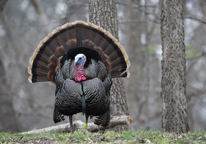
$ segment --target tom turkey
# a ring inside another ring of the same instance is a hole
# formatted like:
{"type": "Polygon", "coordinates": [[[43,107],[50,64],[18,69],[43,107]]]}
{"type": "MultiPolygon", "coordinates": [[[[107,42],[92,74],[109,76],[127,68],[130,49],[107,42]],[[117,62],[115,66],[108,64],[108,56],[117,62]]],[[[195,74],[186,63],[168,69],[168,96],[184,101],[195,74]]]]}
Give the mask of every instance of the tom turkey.
{"type": "Polygon", "coordinates": [[[28,72],[30,76],[28,80],[33,83],[38,82],[50,81],[56,84],[55,101],[53,119],[55,123],[64,120],[64,116],[69,116],[70,124],[70,131],[73,132],[72,115],[81,112],[86,115],[86,124],[88,121],[88,116],[98,116],[94,123],[105,127],[109,124],[110,118],[110,90],[112,83],[112,78],[123,77],[128,77],[129,73],[128,68],[130,64],[128,58],[128,57],[123,48],[116,39],[110,33],[99,27],[91,23],[87,23],[80,21],[69,23],[57,28],[40,42],[30,59],[30,65],[28,68],[28,72]]]}

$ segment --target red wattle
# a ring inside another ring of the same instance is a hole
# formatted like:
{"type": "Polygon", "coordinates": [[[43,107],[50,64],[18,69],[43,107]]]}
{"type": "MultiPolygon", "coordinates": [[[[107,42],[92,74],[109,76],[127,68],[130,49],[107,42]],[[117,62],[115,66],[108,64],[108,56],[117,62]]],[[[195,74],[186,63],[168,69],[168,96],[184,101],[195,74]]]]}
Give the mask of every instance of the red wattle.
{"type": "Polygon", "coordinates": [[[84,75],[83,66],[80,66],[76,67],[75,77],[75,81],[78,82],[85,81],[86,79],[86,77],[84,75]]]}
{"type": "Polygon", "coordinates": [[[78,82],[85,81],[86,79],[86,77],[82,75],[78,76],[79,75],[75,75],[75,81],[78,82]]]}

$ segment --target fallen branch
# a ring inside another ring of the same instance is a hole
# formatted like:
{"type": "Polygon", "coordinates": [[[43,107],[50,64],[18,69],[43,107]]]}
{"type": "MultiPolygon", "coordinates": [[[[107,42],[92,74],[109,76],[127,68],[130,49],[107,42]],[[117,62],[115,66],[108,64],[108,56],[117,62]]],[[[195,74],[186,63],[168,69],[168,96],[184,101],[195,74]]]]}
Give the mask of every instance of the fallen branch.
{"type": "MultiPolygon", "coordinates": [[[[35,134],[45,132],[53,132],[51,131],[60,132],[70,132],[70,127],[68,122],[67,124],[63,124],[59,125],[46,128],[39,129],[33,130],[27,132],[23,132],[20,134],[35,134]]],[[[131,123],[132,122],[132,118],[129,116],[114,116],[110,121],[110,123],[108,127],[104,128],[105,129],[107,129],[112,128],[118,125],[127,125],[131,123]]],[[[96,132],[103,129],[102,127],[100,126],[95,125],[94,123],[88,123],[88,124],[86,129],[91,132],[96,132]]],[[[76,122],[75,120],[73,124],[75,129],[75,130],[82,129],[85,125],[85,123],[80,120],[76,120],[76,122]]]]}
{"type": "MultiPolygon", "coordinates": [[[[132,122],[132,118],[129,116],[114,116],[110,121],[110,122],[109,126],[108,126],[104,128],[94,124],[95,123],[88,123],[87,128],[88,131],[92,132],[96,132],[103,129],[107,129],[112,128],[118,125],[127,125],[131,123],[132,122]]],[[[83,127],[84,125],[85,127],[85,123],[80,120],[78,120],[74,122],[74,126],[75,130],[78,129],[82,129],[83,127]]]]}

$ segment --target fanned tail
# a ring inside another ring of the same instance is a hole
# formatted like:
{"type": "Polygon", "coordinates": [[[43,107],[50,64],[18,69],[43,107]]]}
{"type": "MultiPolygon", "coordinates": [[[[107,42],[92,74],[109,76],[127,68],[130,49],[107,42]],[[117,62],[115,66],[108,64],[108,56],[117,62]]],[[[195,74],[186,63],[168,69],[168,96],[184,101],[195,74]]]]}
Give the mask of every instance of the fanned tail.
{"type": "Polygon", "coordinates": [[[55,83],[55,76],[57,72],[61,69],[62,65],[67,58],[74,58],[74,54],[75,54],[81,51],[88,51],[88,54],[93,56],[98,55],[101,59],[105,65],[109,74],[110,74],[112,78],[121,77],[128,77],[129,73],[128,68],[130,65],[127,54],[116,38],[111,35],[110,33],[99,27],[91,23],[87,23],[82,21],[77,21],[73,23],[68,23],[62,26],[57,28],[51,33],[43,39],[37,47],[33,54],[33,55],[30,59],[30,65],[28,68],[28,72],[30,76],[28,80],[31,82],[35,82],[50,81],[55,83]],[[94,50],[96,52],[90,52],[94,50]]]}

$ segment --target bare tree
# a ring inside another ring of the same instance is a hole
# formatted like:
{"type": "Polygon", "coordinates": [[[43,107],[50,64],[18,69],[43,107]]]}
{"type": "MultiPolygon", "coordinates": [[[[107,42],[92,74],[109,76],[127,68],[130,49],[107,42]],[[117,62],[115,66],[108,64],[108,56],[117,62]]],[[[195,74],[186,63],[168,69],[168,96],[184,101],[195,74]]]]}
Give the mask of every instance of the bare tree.
{"type": "Polygon", "coordinates": [[[47,15],[44,10],[42,6],[35,0],[31,0],[31,2],[34,7],[36,11],[39,16],[40,22],[44,28],[45,32],[48,33],[52,31],[52,29],[48,18],[47,15]]]}
{"type": "MultiPolygon", "coordinates": [[[[89,18],[90,22],[91,22],[99,26],[100,26],[108,31],[118,39],[118,31],[117,14],[116,1],[114,0],[103,0],[105,1],[99,0],[89,0],[89,18]]],[[[111,89],[110,102],[111,104],[110,109],[110,113],[111,117],[115,115],[129,115],[128,109],[125,92],[122,78],[115,78],[117,79],[113,79],[113,85],[111,89]]],[[[130,128],[127,126],[118,126],[113,129],[115,130],[126,130],[130,128]]]]}
{"type": "Polygon", "coordinates": [[[162,0],[161,26],[161,32],[163,56],[162,65],[162,80],[161,84],[162,90],[161,95],[163,103],[162,107],[163,107],[162,125],[163,131],[176,132],[176,133],[187,132],[189,131],[188,116],[186,96],[186,65],[184,37],[184,32],[183,9],[183,0],[178,1],[174,0],[169,1],[167,0],[162,0]]]}

